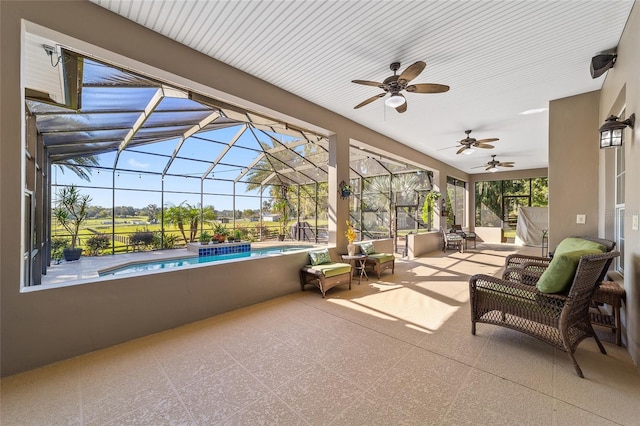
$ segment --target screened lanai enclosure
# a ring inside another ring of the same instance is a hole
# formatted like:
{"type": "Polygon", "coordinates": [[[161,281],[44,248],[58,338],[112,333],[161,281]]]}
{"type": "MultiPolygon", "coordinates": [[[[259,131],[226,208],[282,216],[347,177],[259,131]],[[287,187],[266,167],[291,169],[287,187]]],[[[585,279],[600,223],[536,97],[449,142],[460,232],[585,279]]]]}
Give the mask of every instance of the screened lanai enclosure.
{"type": "MultiPolygon", "coordinates": [[[[25,251],[25,266],[30,272],[28,285],[39,284],[49,265],[59,260],[61,248],[68,245],[77,231],[77,244],[85,255],[110,255],[137,251],[183,247],[187,243],[222,238],[249,241],[283,240],[322,243],[328,242],[328,137],[174,85],[61,48],[54,49],[47,64],[60,78],[60,94],[35,83],[26,85],[26,150],[25,235],[28,241],[25,251]],[[70,218],[58,215],[65,195],[76,194],[76,201],[84,201],[81,224],[75,229],[67,227],[70,218]]],[[[360,240],[389,237],[430,227],[421,214],[423,203],[432,187],[432,172],[352,145],[349,151],[350,178],[345,198],[349,198],[350,218],[360,240]]]]}

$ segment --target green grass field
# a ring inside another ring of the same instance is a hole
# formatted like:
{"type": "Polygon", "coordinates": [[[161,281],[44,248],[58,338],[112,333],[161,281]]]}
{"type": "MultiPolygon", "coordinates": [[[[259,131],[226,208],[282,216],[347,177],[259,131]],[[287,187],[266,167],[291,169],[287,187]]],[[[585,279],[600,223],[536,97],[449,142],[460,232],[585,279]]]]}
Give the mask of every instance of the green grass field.
{"type": "MultiPolygon", "coordinates": [[[[160,231],[161,227],[160,223],[152,224],[147,224],[147,217],[128,217],[126,218],[117,218],[114,229],[115,235],[123,237],[128,237],[137,231],[149,231],[153,232],[160,231]]],[[[111,220],[105,219],[88,219],[81,228],[79,234],[79,246],[86,250],[86,240],[92,236],[98,234],[105,234],[110,236],[112,232],[111,220]]],[[[237,219],[235,225],[236,229],[245,229],[257,234],[257,230],[260,225],[259,222],[237,219]]],[[[120,242],[117,237],[113,248],[116,253],[123,253],[132,251],[133,247],[121,241],[128,241],[128,238],[120,238],[120,242]]],[[[62,226],[52,223],[52,236],[70,239],[68,232],[62,226]]],[[[276,235],[279,231],[281,225],[277,222],[263,222],[263,230],[267,230],[272,235],[276,235]]],[[[177,246],[183,246],[185,243],[181,232],[176,228],[165,227],[165,234],[173,234],[178,238],[177,246]]],[[[204,224],[204,230],[213,234],[211,224],[204,224]]],[[[225,226],[230,232],[233,230],[233,224],[228,222],[225,226]]],[[[318,222],[318,226],[327,226],[327,221],[318,222]]],[[[106,253],[112,253],[111,247],[103,251],[106,253]]],[[[189,238],[189,230],[185,229],[186,238],[189,238]]],[[[196,237],[196,242],[199,235],[199,231],[196,237]]]]}

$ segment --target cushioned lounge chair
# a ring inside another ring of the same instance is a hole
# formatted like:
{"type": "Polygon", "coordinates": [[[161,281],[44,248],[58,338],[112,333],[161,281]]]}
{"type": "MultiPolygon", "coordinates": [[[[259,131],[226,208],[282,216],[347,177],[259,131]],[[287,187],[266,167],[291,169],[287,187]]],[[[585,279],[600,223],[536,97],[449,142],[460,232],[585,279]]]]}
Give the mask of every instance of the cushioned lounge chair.
{"type": "Polygon", "coordinates": [[[475,250],[476,246],[476,234],[473,232],[469,231],[465,231],[463,230],[461,225],[459,225],[453,224],[451,230],[452,232],[457,234],[461,236],[464,240],[464,248],[466,251],[468,241],[473,241],[473,247],[475,250]]]}
{"type": "MultiPolygon", "coordinates": [[[[618,252],[610,251],[605,253],[580,255],[574,275],[569,277],[569,287],[556,292],[550,292],[549,284],[558,284],[561,280],[558,274],[550,274],[539,276],[536,285],[502,279],[485,275],[473,275],[469,281],[472,330],[472,334],[476,335],[476,323],[484,323],[507,327],[530,335],[567,353],[579,377],[584,377],[582,372],[574,356],[578,344],[587,337],[593,337],[602,353],[606,355],[606,351],[595,333],[590,322],[589,309],[592,297],[613,259],[618,256],[618,252]],[[545,286],[541,285],[543,281],[547,282],[545,286]]],[[[549,263],[549,270],[554,269],[560,264],[559,271],[566,276],[566,259],[575,260],[579,252],[573,252],[559,255],[553,260],[556,264],[549,263]]]]}
{"type": "Polygon", "coordinates": [[[457,251],[462,253],[464,248],[463,243],[464,245],[464,239],[460,234],[447,232],[444,227],[441,227],[441,232],[443,236],[443,252],[446,252],[447,249],[453,249],[457,251]]]}
{"type": "Polygon", "coordinates": [[[381,279],[381,273],[387,269],[391,269],[391,273],[394,273],[395,269],[395,256],[390,253],[377,253],[372,242],[364,242],[359,244],[361,254],[362,253],[367,254],[367,258],[365,260],[365,268],[376,273],[378,279],[381,279]]]}
{"type": "Polygon", "coordinates": [[[304,291],[307,284],[312,284],[320,289],[323,298],[325,298],[326,291],[338,285],[344,284],[348,284],[351,290],[352,272],[352,268],[350,264],[337,262],[332,261],[327,250],[321,250],[310,253],[311,264],[304,266],[300,271],[300,278],[301,290],[304,291]],[[318,253],[321,255],[316,259],[315,254],[318,253]]]}

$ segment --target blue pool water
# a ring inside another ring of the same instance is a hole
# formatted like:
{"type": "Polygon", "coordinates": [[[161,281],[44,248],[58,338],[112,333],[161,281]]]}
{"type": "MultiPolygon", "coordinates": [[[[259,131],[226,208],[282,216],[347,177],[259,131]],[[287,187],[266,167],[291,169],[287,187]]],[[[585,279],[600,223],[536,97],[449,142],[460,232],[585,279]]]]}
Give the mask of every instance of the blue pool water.
{"type": "Polygon", "coordinates": [[[308,249],[310,246],[282,246],[280,247],[274,247],[258,249],[253,249],[249,252],[233,253],[211,256],[198,256],[174,259],[169,259],[131,264],[125,266],[99,271],[99,276],[105,276],[127,274],[137,272],[152,272],[189,265],[222,261],[227,260],[261,256],[299,250],[308,249]]]}

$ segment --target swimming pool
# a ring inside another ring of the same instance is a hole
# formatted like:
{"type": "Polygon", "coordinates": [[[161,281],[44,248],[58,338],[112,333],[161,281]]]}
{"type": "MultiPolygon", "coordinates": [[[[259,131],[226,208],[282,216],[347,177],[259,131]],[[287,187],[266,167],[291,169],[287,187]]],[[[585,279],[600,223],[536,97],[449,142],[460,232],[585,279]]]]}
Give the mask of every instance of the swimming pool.
{"type": "Polygon", "coordinates": [[[176,268],[184,266],[223,261],[228,260],[263,256],[312,248],[308,246],[274,246],[274,247],[254,249],[248,252],[232,253],[210,256],[198,256],[158,260],[157,261],[132,263],[122,266],[105,269],[97,272],[100,277],[106,276],[127,274],[138,272],[155,272],[167,269],[176,268]]]}

